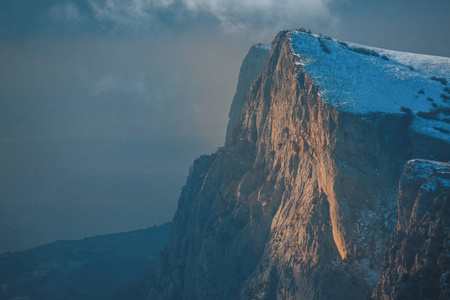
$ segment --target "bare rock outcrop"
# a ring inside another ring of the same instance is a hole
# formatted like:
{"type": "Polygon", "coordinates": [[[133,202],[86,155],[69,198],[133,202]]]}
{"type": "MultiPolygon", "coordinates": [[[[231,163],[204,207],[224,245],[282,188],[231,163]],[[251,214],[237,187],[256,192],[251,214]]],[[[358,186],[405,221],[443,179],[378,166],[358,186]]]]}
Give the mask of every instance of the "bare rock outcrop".
{"type": "MultiPolygon", "coordinates": [[[[322,99],[321,89],[299,61],[302,53],[293,54],[290,31],[281,31],[275,39],[261,75],[252,83],[237,123],[229,133],[225,145],[213,155],[200,157],[194,163],[181,196],[166,250],[162,254],[156,281],[150,284],[148,299],[368,299],[380,279],[379,270],[384,258],[384,251],[389,247],[389,237],[396,231],[398,182],[405,161],[417,157],[446,161],[450,159],[449,146],[450,142],[412,130],[412,114],[407,112],[389,113],[373,112],[361,114],[345,110],[322,99]]],[[[326,43],[319,39],[317,43],[326,43]]]]}
{"type": "Polygon", "coordinates": [[[229,140],[233,131],[238,124],[250,87],[253,82],[262,72],[270,50],[270,45],[254,44],[250,49],[243,61],[240,69],[238,82],[235,94],[231,106],[229,114],[229,121],[227,126],[226,141],[229,140]]]}
{"type": "Polygon", "coordinates": [[[386,253],[385,261],[381,275],[381,280],[378,284],[373,294],[373,299],[450,299],[450,164],[423,160],[412,160],[407,163],[400,180],[398,221],[396,234],[393,238],[392,243],[386,253]]]}

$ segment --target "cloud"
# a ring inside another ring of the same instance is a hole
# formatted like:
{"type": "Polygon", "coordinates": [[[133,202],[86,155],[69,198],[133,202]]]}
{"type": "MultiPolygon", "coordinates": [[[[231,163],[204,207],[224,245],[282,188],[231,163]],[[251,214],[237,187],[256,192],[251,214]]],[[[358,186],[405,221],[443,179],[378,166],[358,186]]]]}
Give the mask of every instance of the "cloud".
{"type": "Polygon", "coordinates": [[[95,18],[100,21],[111,21],[115,23],[119,26],[140,26],[144,24],[154,23],[158,13],[170,6],[176,1],[174,0],[133,0],[129,1],[113,0],[88,0],[88,2],[93,11],[95,18]]]}
{"type": "Polygon", "coordinates": [[[53,21],[61,23],[71,23],[78,24],[83,22],[85,18],[84,17],[81,13],[79,9],[75,4],[71,2],[68,2],[63,4],[59,4],[50,8],[48,12],[48,15],[53,21]]]}
{"type": "Polygon", "coordinates": [[[214,0],[182,0],[186,9],[192,12],[202,12],[207,13],[215,17],[219,20],[222,27],[227,31],[238,32],[242,30],[247,31],[252,31],[280,29],[285,26],[288,27],[297,27],[301,25],[306,27],[331,26],[335,24],[337,20],[332,14],[330,8],[332,0],[230,0],[226,1],[214,0]]]}
{"type": "Polygon", "coordinates": [[[201,20],[202,17],[216,20],[222,29],[229,33],[261,35],[268,32],[273,33],[285,27],[289,28],[302,26],[316,30],[324,30],[331,29],[338,24],[338,19],[332,12],[330,7],[334,0],[230,0],[226,1],[220,0],[134,0],[130,1],[110,0],[88,0],[97,20],[113,22],[118,26],[154,26],[162,20],[167,24],[176,22],[180,20],[201,20]]]}

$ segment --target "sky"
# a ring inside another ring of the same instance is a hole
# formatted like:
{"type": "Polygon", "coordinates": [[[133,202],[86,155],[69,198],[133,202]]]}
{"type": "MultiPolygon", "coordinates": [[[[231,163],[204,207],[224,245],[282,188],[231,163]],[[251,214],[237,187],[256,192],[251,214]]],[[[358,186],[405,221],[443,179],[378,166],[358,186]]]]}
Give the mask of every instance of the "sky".
{"type": "Polygon", "coordinates": [[[240,64],[253,43],[270,43],[278,31],[284,28],[304,28],[343,40],[397,50],[450,57],[450,4],[448,0],[411,1],[327,0],[83,0],[1,0],[0,8],[0,252],[18,250],[62,239],[77,239],[89,236],[144,228],[171,220],[190,165],[196,157],[213,152],[224,142],[230,104],[236,87],[240,64]]]}

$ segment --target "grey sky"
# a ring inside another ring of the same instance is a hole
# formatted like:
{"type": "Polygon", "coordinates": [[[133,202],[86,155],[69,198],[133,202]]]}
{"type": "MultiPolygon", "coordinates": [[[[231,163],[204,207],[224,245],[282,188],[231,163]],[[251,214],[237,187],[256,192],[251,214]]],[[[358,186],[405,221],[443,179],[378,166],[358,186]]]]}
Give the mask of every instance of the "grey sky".
{"type": "Polygon", "coordinates": [[[20,249],[58,239],[79,238],[90,235],[143,228],[171,219],[190,164],[199,155],[212,152],[224,142],[228,111],[237,81],[239,66],[252,43],[269,43],[279,29],[303,27],[345,40],[405,51],[450,56],[450,2],[445,0],[414,1],[262,0],[231,1],[199,0],[136,0],[130,1],[108,0],[2,0],[0,4],[0,222],[0,251],[20,249]]]}

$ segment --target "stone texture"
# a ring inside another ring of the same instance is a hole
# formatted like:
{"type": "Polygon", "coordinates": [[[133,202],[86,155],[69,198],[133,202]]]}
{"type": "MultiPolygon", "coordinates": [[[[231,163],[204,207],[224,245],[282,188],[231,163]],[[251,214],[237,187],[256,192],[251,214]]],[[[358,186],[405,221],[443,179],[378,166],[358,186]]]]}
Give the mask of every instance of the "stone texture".
{"type": "Polygon", "coordinates": [[[269,53],[268,49],[266,47],[262,47],[258,45],[253,45],[244,59],[240,69],[239,77],[236,92],[233,98],[229,114],[229,120],[227,128],[226,141],[230,139],[232,133],[238,124],[245,102],[250,87],[253,82],[262,72],[269,53]]]}
{"type": "Polygon", "coordinates": [[[415,157],[450,160],[449,145],[422,136],[409,130],[411,116],[407,114],[389,114],[373,113],[364,116],[340,111],[324,102],[319,95],[319,90],[310,77],[296,62],[298,58],[292,54],[288,31],[282,31],[275,39],[261,75],[252,83],[237,124],[228,135],[225,146],[212,155],[201,157],[195,161],[181,195],[178,209],[174,218],[168,246],[162,255],[156,280],[150,283],[148,299],[368,299],[379,280],[379,270],[389,243],[389,236],[396,230],[398,181],[405,161],[415,157]]]}
{"type": "Polygon", "coordinates": [[[381,280],[378,284],[373,294],[373,299],[450,299],[450,293],[450,164],[419,160],[414,160],[407,163],[400,180],[399,207],[397,231],[389,248],[386,252],[385,261],[381,275],[381,280]]]}

